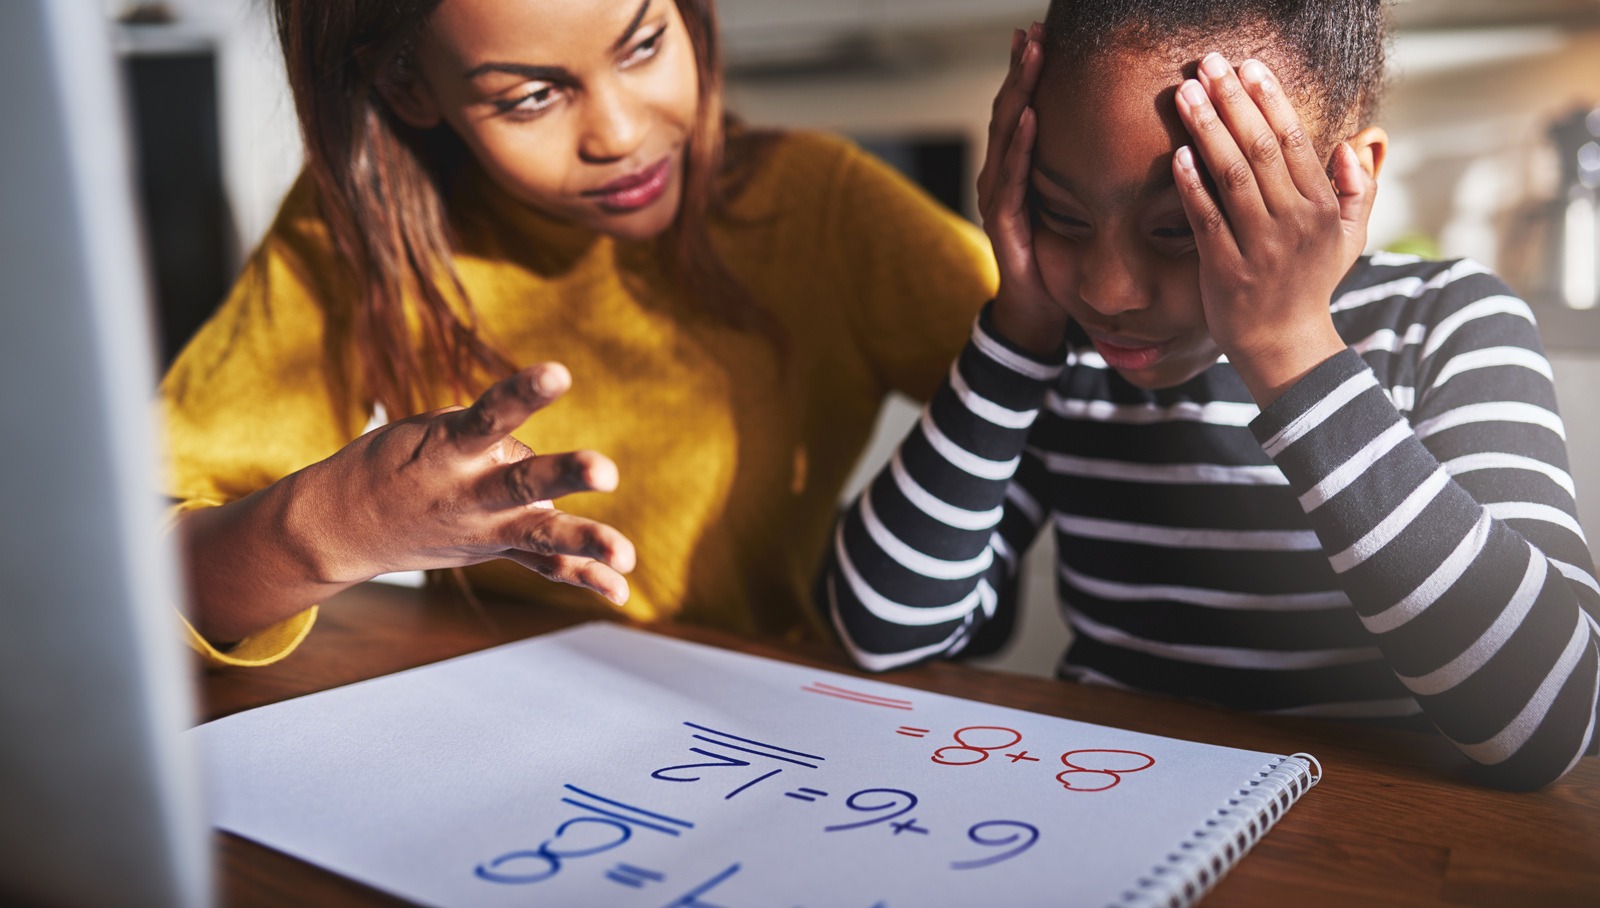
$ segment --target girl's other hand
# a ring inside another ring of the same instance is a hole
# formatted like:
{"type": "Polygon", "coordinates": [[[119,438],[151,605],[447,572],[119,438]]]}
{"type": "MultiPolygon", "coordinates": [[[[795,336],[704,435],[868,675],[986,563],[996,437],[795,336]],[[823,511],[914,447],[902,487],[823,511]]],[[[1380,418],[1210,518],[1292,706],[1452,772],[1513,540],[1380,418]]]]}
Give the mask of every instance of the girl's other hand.
{"type": "Polygon", "coordinates": [[[1058,350],[1065,330],[1066,315],[1047,294],[1034,259],[1031,214],[1028,204],[1028,185],[1037,118],[1030,104],[1042,64],[1042,26],[1035,22],[1027,31],[1017,30],[1013,37],[1010,69],[996,96],[989,127],[985,161],[977,180],[978,201],[983,224],[995,253],[1001,281],[993,313],[997,329],[1011,341],[1041,356],[1058,350]]]}
{"type": "Polygon", "coordinates": [[[497,558],[510,559],[548,578],[594,590],[620,606],[629,596],[623,574],[632,570],[636,556],[631,542],[611,526],[554,509],[551,500],[576,492],[614,490],[619,475],[613,461],[591,450],[539,456],[509,433],[570,389],[570,373],[557,363],[531,366],[489,388],[470,408],[446,408],[392,423],[362,436],[331,457],[291,477],[299,507],[291,509],[290,532],[301,536],[323,582],[353,583],[387,572],[465,566],[497,558]]]}
{"type": "Polygon", "coordinates": [[[1178,111],[1195,144],[1174,154],[1173,174],[1197,243],[1201,294],[1209,332],[1243,378],[1259,405],[1265,406],[1311,370],[1346,346],[1333,326],[1329,305],[1334,289],[1363,250],[1376,186],[1348,145],[1341,143],[1334,153],[1331,182],[1296,111],[1264,63],[1247,60],[1236,74],[1226,59],[1214,52],[1201,61],[1199,78],[1181,84],[1177,96],[1178,111]],[[1214,189],[1205,184],[1198,163],[1211,175],[1214,189]]]}

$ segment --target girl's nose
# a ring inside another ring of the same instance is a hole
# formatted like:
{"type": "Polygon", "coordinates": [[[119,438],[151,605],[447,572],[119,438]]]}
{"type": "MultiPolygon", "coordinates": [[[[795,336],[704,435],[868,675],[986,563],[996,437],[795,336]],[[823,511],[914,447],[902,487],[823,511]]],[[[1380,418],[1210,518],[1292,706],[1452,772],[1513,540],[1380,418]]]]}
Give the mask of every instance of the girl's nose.
{"type": "Polygon", "coordinates": [[[580,158],[589,163],[603,163],[625,159],[638,150],[647,133],[645,106],[626,88],[613,85],[591,89],[585,109],[585,117],[578,147],[580,158]]]}
{"type": "Polygon", "coordinates": [[[1112,316],[1149,307],[1150,298],[1130,261],[1107,239],[1098,239],[1091,243],[1083,258],[1078,283],[1078,295],[1091,308],[1104,316],[1112,316]]]}

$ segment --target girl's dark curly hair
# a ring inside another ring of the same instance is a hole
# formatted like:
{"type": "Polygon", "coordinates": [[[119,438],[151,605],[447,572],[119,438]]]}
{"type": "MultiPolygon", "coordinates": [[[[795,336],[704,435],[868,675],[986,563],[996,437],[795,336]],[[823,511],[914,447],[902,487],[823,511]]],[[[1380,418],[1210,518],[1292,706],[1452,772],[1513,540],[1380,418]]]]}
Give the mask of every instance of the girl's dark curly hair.
{"type": "Polygon", "coordinates": [[[1237,60],[1254,55],[1274,69],[1287,90],[1320,113],[1320,123],[1306,125],[1322,144],[1336,141],[1372,121],[1385,84],[1388,0],[1052,0],[1045,21],[1044,46],[1051,66],[1081,64],[1113,50],[1132,49],[1170,53],[1177,68],[1191,68],[1196,54],[1215,49],[1237,60]]]}

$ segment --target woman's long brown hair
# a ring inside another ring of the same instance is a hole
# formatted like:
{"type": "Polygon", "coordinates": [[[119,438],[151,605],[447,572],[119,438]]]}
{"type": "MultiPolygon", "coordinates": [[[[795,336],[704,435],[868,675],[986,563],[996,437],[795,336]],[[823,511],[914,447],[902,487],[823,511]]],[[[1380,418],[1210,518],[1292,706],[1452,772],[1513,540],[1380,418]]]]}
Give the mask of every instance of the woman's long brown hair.
{"type": "MultiPolygon", "coordinates": [[[[306,173],[312,180],[335,258],[346,267],[338,278],[351,298],[327,299],[328,354],[360,387],[334,390],[382,406],[391,419],[427,409],[438,388],[450,390],[458,402],[468,402],[487,381],[513,370],[507,358],[480,336],[470,299],[453,265],[447,189],[451,170],[469,152],[445,127],[419,132],[398,121],[381,98],[384,80],[405,78],[403,59],[441,0],[274,0],[276,23],[304,140],[306,173]]],[[[725,324],[765,334],[782,349],[783,335],[771,313],[752,303],[712,246],[708,224],[724,211],[731,182],[723,179],[725,132],[719,43],[714,0],[676,0],[698,65],[699,107],[687,150],[681,207],[674,225],[658,239],[661,264],[685,292],[725,324]]]]}

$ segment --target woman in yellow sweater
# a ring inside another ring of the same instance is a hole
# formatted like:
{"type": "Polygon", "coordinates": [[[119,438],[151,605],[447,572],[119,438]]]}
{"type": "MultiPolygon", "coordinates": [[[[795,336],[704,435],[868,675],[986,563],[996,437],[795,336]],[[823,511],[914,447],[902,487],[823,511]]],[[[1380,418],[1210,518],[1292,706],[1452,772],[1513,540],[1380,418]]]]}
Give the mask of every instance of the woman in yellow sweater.
{"type": "Polygon", "coordinates": [[[179,356],[162,387],[195,647],[214,662],[247,665],[281,659],[309,631],[322,598],[385,571],[468,566],[473,584],[546,602],[612,602],[637,619],[668,618],[799,637],[816,632],[806,598],[843,483],[889,390],[926,398],[937,385],[994,283],[991,253],[981,234],[844,140],[813,134],[758,135],[726,127],[711,0],[351,0],[275,0],[275,12],[306,145],[306,168],[225,304],[179,356]]]}

